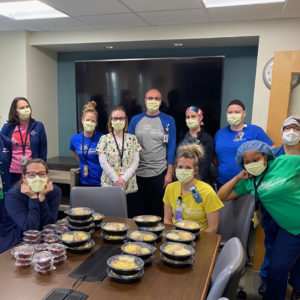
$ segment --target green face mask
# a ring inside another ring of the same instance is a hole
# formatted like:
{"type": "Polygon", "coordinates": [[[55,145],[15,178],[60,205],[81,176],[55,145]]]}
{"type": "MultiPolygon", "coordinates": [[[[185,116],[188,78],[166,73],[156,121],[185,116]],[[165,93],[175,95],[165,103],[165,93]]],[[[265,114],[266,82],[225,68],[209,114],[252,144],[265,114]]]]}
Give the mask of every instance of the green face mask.
{"type": "Polygon", "coordinates": [[[244,165],[244,166],[248,173],[254,176],[258,176],[264,172],[267,166],[264,164],[264,160],[262,160],[260,161],[247,164],[244,165]]]}
{"type": "Polygon", "coordinates": [[[48,182],[48,177],[42,178],[37,175],[35,178],[27,178],[27,181],[29,186],[33,192],[38,193],[43,192],[48,182]]]}
{"type": "Polygon", "coordinates": [[[179,169],[177,168],[175,172],[176,176],[177,179],[182,183],[187,183],[194,179],[194,169],[179,169]]]}
{"type": "Polygon", "coordinates": [[[197,119],[186,119],[186,123],[189,129],[196,129],[199,125],[199,120],[197,119]]]}
{"type": "Polygon", "coordinates": [[[125,120],[116,120],[118,121],[113,121],[111,122],[112,126],[116,131],[120,131],[124,129],[125,125],[125,120]]]}
{"type": "Polygon", "coordinates": [[[146,103],[147,110],[148,110],[153,113],[157,111],[159,109],[160,105],[160,101],[152,100],[147,100],[146,103]]]}
{"type": "Polygon", "coordinates": [[[242,114],[240,113],[234,113],[232,114],[227,114],[227,122],[231,125],[237,125],[241,123],[242,119],[242,114]]]}
{"type": "Polygon", "coordinates": [[[94,131],[96,127],[96,123],[92,121],[84,121],[83,124],[84,129],[86,132],[90,132],[89,133],[94,131]]]}
{"type": "Polygon", "coordinates": [[[17,110],[19,115],[19,118],[23,120],[28,120],[30,117],[31,113],[31,109],[29,108],[23,108],[25,109],[21,109],[17,110]]]}

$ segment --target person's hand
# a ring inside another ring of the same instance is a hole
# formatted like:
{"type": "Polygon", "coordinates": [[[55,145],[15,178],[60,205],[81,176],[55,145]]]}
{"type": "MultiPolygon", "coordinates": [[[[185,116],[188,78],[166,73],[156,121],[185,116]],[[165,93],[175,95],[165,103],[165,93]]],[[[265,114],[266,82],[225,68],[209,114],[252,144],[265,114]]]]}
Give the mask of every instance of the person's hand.
{"type": "Polygon", "coordinates": [[[169,173],[167,172],[164,179],[164,187],[163,185],[164,189],[168,184],[172,182],[172,173],[169,173]]]}
{"type": "Polygon", "coordinates": [[[246,171],[247,170],[242,170],[237,176],[237,177],[239,181],[243,179],[247,179],[252,177],[253,176],[246,171]]]}
{"type": "Polygon", "coordinates": [[[122,178],[120,177],[118,177],[117,181],[115,183],[116,186],[121,186],[119,187],[125,188],[126,181],[122,178]]]}
{"type": "Polygon", "coordinates": [[[27,182],[24,181],[21,185],[21,190],[20,190],[22,194],[24,194],[30,198],[38,198],[37,193],[36,193],[33,191],[32,190],[29,186],[27,182]]]}
{"type": "Polygon", "coordinates": [[[42,202],[45,200],[46,196],[49,192],[53,191],[53,185],[52,181],[48,181],[48,182],[44,190],[44,192],[43,190],[40,194],[39,192],[39,201],[42,202]]]}

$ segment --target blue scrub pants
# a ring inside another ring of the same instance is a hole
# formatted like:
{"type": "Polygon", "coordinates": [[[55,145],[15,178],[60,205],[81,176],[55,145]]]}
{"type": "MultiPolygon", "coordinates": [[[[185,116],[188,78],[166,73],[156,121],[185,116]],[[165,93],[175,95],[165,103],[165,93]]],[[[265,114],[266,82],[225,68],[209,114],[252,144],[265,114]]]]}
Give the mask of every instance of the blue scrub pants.
{"type": "Polygon", "coordinates": [[[270,263],[268,270],[267,283],[267,291],[264,300],[284,300],[286,295],[288,275],[290,273],[289,283],[295,291],[300,291],[300,234],[294,235],[279,227],[277,235],[275,242],[273,246],[271,258],[270,263]]]}
{"type": "Polygon", "coordinates": [[[262,205],[260,206],[261,214],[261,224],[264,230],[265,237],[264,242],[265,247],[266,251],[265,250],[264,260],[261,266],[261,269],[259,274],[262,280],[262,284],[266,284],[266,280],[270,263],[272,252],[273,246],[275,242],[278,230],[278,226],[276,223],[262,205]]]}

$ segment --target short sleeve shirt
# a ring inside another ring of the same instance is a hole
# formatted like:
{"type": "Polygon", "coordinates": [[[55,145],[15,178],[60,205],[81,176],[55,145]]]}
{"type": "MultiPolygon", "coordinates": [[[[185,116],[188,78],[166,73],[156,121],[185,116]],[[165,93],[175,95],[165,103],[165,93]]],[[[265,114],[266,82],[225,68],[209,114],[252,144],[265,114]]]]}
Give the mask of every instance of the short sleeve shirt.
{"type": "Polygon", "coordinates": [[[178,181],[169,184],[166,189],[163,200],[164,203],[172,208],[172,219],[173,223],[175,222],[175,218],[174,218],[177,205],[177,200],[180,195],[182,199],[181,205],[183,209],[183,219],[188,220],[193,220],[202,224],[201,231],[205,230],[208,226],[207,219],[207,214],[214,212],[218,210],[223,207],[223,204],[211,186],[202,181],[196,180],[195,186],[199,193],[202,199],[202,202],[198,203],[194,200],[191,191],[184,195],[181,195],[181,183],[178,181]]]}

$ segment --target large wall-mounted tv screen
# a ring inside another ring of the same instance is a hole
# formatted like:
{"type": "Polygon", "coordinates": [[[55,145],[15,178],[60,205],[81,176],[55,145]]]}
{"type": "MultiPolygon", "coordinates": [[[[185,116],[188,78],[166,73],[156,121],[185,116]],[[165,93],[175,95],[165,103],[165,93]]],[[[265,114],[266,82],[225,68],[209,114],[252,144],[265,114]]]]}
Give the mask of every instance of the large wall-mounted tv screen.
{"type": "Polygon", "coordinates": [[[178,132],[186,128],[185,121],[185,109],[192,104],[202,109],[204,116],[204,122],[205,130],[213,135],[219,129],[220,123],[222,79],[223,63],[224,57],[176,57],[178,58],[134,59],[122,59],[91,61],[79,61],[75,63],[76,77],[77,117],[77,128],[79,132],[82,129],[81,124],[81,114],[83,106],[90,100],[96,100],[99,114],[99,122],[98,129],[104,133],[107,132],[106,125],[110,110],[115,106],[122,105],[125,109],[129,118],[145,110],[144,99],[145,93],[148,89],[155,88],[159,89],[162,93],[163,103],[160,110],[174,116],[178,132]]]}

